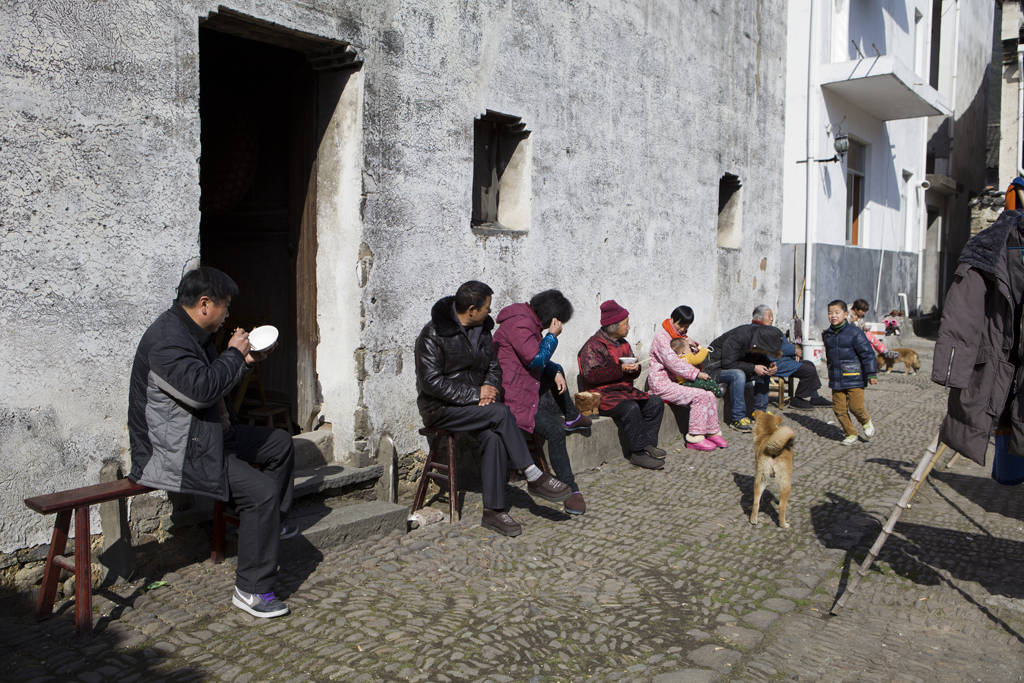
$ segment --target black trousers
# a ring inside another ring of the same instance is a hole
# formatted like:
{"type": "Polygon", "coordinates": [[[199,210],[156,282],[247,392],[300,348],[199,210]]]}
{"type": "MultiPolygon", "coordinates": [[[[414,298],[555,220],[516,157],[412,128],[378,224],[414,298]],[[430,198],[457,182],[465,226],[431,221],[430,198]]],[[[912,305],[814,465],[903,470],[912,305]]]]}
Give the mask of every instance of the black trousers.
{"type": "Polygon", "coordinates": [[[294,452],[291,436],[283,430],[266,427],[238,425],[229,430],[224,436],[224,448],[227,464],[230,501],[239,516],[236,586],[241,590],[252,593],[264,593],[272,591],[277,574],[281,515],[291,509],[293,498],[294,452]]]}
{"type": "Polygon", "coordinates": [[[568,389],[562,394],[557,394],[557,389],[553,383],[549,385],[542,384],[540,391],[540,399],[535,417],[534,436],[547,442],[548,448],[547,452],[550,463],[556,477],[571,488],[574,492],[579,490],[573,473],[566,446],[565,422],[574,419],[579,415],[568,389]]]}
{"type": "Polygon", "coordinates": [[[439,418],[431,423],[431,427],[463,432],[474,432],[480,443],[480,460],[483,506],[488,509],[505,510],[505,489],[509,467],[522,471],[534,463],[523,436],[509,408],[504,403],[493,403],[486,406],[451,406],[443,409],[439,418]]]}
{"type": "Polygon", "coordinates": [[[799,382],[794,392],[794,398],[808,399],[813,396],[816,395],[821,386],[821,382],[814,364],[809,361],[802,361],[799,366],[790,376],[797,379],[799,382]]]}
{"type": "Polygon", "coordinates": [[[626,440],[630,453],[635,453],[641,451],[647,446],[656,446],[664,408],[664,404],[661,398],[650,394],[647,400],[625,400],[607,411],[599,411],[601,415],[612,417],[626,440]]]}

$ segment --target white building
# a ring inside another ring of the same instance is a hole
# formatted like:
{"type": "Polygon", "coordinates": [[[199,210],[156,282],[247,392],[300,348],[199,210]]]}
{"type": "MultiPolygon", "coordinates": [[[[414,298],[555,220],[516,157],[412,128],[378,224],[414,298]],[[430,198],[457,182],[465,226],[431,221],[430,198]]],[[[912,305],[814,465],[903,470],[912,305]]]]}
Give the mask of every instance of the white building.
{"type": "Polygon", "coordinates": [[[925,291],[931,304],[938,298],[940,268],[934,262],[943,241],[929,238],[928,225],[948,233],[969,231],[966,205],[969,194],[983,188],[985,116],[973,113],[985,104],[983,83],[990,57],[994,3],[986,0],[794,0],[789,4],[788,33],[783,252],[789,250],[791,263],[782,269],[780,319],[791,313],[810,322],[804,335],[816,339],[824,326],[827,301],[865,299],[872,306],[871,318],[878,319],[895,308],[914,315],[922,310],[925,291]],[[929,153],[929,142],[939,134],[953,142],[929,153]],[[932,180],[943,182],[926,200],[932,180]],[[931,222],[927,205],[933,205],[931,222]]]}

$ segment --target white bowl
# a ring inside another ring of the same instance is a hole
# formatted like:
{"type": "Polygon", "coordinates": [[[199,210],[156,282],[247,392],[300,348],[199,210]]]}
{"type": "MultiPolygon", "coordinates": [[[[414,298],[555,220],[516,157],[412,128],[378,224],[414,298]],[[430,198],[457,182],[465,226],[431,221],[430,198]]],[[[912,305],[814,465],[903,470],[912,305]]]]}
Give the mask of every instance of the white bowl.
{"type": "Polygon", "coordinates": [[[262,352],[271,348],[277,341],[279,336],[279,332],[277,328],[271,325],[264,325],[254,328],[249,334],[249,343],[253,352],[262,352]]]}
{"type": "Polygon", "coordinates": [[[637,358],[633,357],[622,357],[619,359],[621,364],[627,365],[631,365],[637,363],[637,358]]]}

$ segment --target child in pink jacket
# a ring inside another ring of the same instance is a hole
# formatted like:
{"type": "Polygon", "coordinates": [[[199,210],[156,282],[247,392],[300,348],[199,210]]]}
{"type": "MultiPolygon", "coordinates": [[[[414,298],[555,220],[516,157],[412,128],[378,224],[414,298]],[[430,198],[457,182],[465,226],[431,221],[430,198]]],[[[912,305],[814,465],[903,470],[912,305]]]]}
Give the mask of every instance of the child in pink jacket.
{"type": "Polygon", "coordinates": [[[689,430],[686,436],[686,447],[697,450],[709,451],[729,446],[721,434],[718,417],[716,396],[708,390],[679,384],[677,380],[709,379],[708,375],[678,356],[671,348],[673,338],[685,338],[694,317],[692,309],[687,306],[679,306],[672,313],[670,318],[665,320],[653,338],[649,354],[650,362],[648,382],[650,391],[667,402],[678,405],[689,406],[689,430]]]}

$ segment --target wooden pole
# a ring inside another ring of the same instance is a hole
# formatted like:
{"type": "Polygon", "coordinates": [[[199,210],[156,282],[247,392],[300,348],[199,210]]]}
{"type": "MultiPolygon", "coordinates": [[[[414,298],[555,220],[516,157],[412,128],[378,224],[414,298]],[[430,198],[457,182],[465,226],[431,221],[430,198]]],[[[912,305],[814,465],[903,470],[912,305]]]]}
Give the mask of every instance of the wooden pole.
{"type": "Polygon", "coordinates": [[[837,615],[839,610],[843,607],[850,596],[857,590],[860,580],[866,575],[888,537],[892,532],[902,513],[909,505],[911,499],[924,478],[934,465],[945,446],[938,448],[938,434],[925,452],[912,475],[900,499],[892,511],[882,530],[869,551],[864,561],[855,572],[851,573],[847,587],[829,612],[833,615],[837,615]]]}
{"type": "MultiPolygon", "coordinates": [[[[931,461],[919,480],[916,484],[911,495],[911,499],[916,495],[917,491],[923,483],[937,462],[939,457],[946,448],[946,444],[942,443],[939,447],[936,452],[934,457],[931,461]]],[[[908,500],[908,508],[909,506],[909,498],[908,500]]]]}

